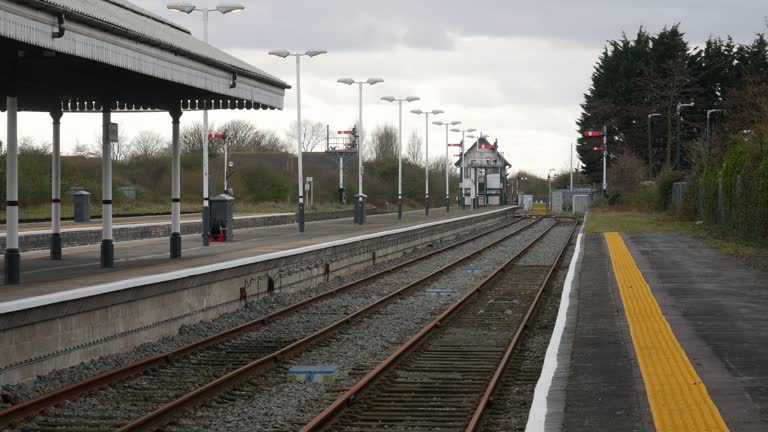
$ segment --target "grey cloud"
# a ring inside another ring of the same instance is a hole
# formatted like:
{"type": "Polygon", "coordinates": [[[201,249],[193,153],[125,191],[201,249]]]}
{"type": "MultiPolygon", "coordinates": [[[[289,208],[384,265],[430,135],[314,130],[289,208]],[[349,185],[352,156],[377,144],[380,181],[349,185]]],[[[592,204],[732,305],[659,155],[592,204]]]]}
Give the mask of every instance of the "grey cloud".
{"type": "MultiPolygon", "coordinates": [[[[554,0],[546,1],[480,0],[472,2],[452,0],[405,1],[315,0],[293,1],[259,0],[244,1],[248,9],[240,14],[223,17],[216,13],[211,15],[210,26],[211,43],[224,48],[249,47],[267,49],[277,47],[299,48],[316,46],[336,50],[388,49],[398,44],[418,48],[447,49],[452,48],[451,33],[467,36],[532,37],[559,40],[563,43],[585,46],[602,45],[605,40],[619,37],[622,32],[633,33],[642,25],[652,31],[680,21],[690,40],[704,40],[710,35],[731,35],[738,40],[748,41],[757,33],[765,30],[764,17],[766,13],[762,3],[753,0],[647,1],[554,0]]],[[[200,35],[201,17],[165,11],[163,0],[134,0],[140,5],[170,18],[200,35]]],[[[195,0],[202,6],[214,7],[216,2],[211,0],[195,0]]]]}

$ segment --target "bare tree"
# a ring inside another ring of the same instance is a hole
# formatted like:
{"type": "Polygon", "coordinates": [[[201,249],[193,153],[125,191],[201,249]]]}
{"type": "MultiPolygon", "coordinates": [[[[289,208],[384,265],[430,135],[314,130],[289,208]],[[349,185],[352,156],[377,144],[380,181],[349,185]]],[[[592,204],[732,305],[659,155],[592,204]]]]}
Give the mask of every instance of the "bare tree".
{"type": "Polygon", "coordinates": [[[221,128],[217,132],[225,135],[228,149],[231,152],[242,152],[255,151],[254,146],[256,136],[258,131],[255,125],[249,121],[236,119],[224,123],[221,128]]]}
{"type": "Polygon", "coordinates": [[[368,147],[369,149],[371,158],[375,161],[380,161],[396,159],[398,154],[397,137],[397,130],[394,126],[388,125],[378,127],[374,130],[370,144],[368,147]]]}
{"type": "Polygon", "coordinates": [[[268,130],[258,130],[254,138],[255,147],[257,151],[272,152],[283,152],[287,151],[287,144],[278,133],[273,130],[266,129],[268,130]]]}
{"type": "MultiPolygon", "coordinates": [[[[201,153],[203,146],[203,126],[202,122],[195,122],[182,128],[180,132],[180,142],[181,152],[184,154],[201,153]]],[[[209,157],[213,157],[218,154],[221,148],[220,140],[212,139],[208,139],[208,145],[209,157]]],[[[214,123],[209,123],[208,131],[209,135],[215,135],[216,127],[214,123]]]]}
{"type": "Polygon", "coordinates": [[[72,152],[72,154],[76,156],[91,157],[100,156],[100,150],[99,153],[94,153],[96,145],[90,145],[82,143],[78,140],[72,152]]]}
{"type": "Polygon", "coordinates": [[[138,133],[131,141],[130,156],[132,157],[151,157],[161,155],[168,147],[168,143],[160,133],[150,130],[145,130],[138,133]]]}
{"type": "Polygon", "coordinates": [[[219,133],[225,134],[229,151],[246,152],[278,152],[285,151],[285,144],[281,138],[275,131],[267,129],[260,129],[251,122],[244,120],[233,120],[226,123],[220,128],[219,133]]]}
{"type": "Polygon", "coordinates": [[[406,156],[407,160],[414,164],[419,165],[423,162],[422,144],[422,140],[420,136],[414,131],[410,135],[406,151],[406,156]]]}
{"type": "MultiPolygon", "coordinates": [[[[322,122],[317,122],[306,119],[302,120],[302,152],[309,152],[313,151],[325,140],[327,132],[326,127],[322,122]]],[[[296,135],[297,127],[296,128],[297,123],[295,120],[291,125],[286,134],[289,142],[296,143],[297,139],[296,135]]]]}

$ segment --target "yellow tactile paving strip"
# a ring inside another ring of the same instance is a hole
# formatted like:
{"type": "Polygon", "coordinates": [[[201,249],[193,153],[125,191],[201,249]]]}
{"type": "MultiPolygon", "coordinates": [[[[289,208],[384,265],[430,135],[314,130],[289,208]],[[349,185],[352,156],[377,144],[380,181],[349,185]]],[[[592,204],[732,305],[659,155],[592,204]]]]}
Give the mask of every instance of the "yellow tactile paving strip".
{"type": "Polygon", "coordinates": [[[655,426],[657,431],[691,431],[695,432],[714,431],[727,431],[728,428],[710,397],[705,386],[695,371],[660,309],[648,285],[620,235],[614,232],[605,234],[612,263],[628,322],[633,343],[638,359],[655,426]]]}

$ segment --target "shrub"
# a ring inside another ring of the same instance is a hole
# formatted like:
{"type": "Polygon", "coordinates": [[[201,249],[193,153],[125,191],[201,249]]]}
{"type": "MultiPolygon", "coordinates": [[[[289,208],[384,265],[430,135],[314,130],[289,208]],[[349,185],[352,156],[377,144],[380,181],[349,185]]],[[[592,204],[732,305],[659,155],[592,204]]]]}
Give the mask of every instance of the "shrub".
{"type": "Polygon", "coordinates": [[[682,180],[682,176],[680,172],[665,167],[658,175],[656,179],[656,188],[657,190],[656,195],[657,199],[656,202],[656,209],[662,211],[669,209],[671,203],[673,184],[682,180]]]}

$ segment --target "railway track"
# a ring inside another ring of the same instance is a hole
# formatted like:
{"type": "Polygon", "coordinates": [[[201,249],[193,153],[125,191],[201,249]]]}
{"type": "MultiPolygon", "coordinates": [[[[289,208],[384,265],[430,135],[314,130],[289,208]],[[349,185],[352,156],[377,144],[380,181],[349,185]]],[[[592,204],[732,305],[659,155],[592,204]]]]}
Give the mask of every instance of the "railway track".
{"type": "Polygon", "coordinates": [[[482,281],[342,395],[335,400],[320,414],[302,428],[301,432],[330,430],[335,431],[377,432],[392,430],[445,431],[474,431],[478,429],[508,363],[513,356],[521,335],[568,245],[577,223],[552,228],[524,248],[482,281]],[[535,265],[531,256],[540,252],[546,242],[558,244],[547,265],[535,265]]]}
{"type": "Polygon", "coordinates": [[[149,429],[178,415],[180,410],[207,399],[286,356],[312,344],[349,320],[368,312],[408,289],[413,288],[522,231],[540,220],[518,219],[493,232],[477,235],[352,282],[237,327],[165,353],[122,367],[20,404],[0,412],[0,428],[13,426],[18,430],[92,431],[149,429]],[[283,320],[293,320],[292,325],[277,334],[264,331],[272,324],[279,324],[283,320]],[[409,268],[432,263],[428,272],[409,272],[409,268]],[[460,258],[446,261],[444,257],[448,252],[460,254],[460,258]],[[303,318],[310,315],[321,319],[302,324],[303,318]],[[338,300],[342,297],[344,305],[323,303],[338,300]],[[405,273],[408,283],[397,279],[405,273]],[[372,303],[371,298],[380,298],[372,303]]]}

